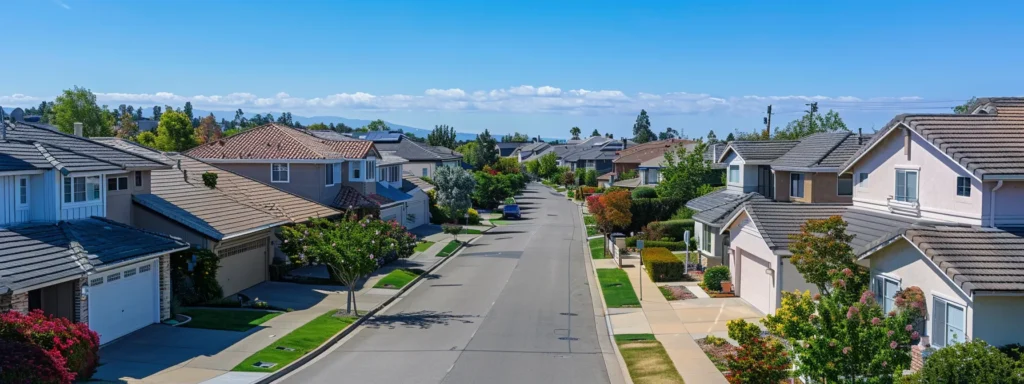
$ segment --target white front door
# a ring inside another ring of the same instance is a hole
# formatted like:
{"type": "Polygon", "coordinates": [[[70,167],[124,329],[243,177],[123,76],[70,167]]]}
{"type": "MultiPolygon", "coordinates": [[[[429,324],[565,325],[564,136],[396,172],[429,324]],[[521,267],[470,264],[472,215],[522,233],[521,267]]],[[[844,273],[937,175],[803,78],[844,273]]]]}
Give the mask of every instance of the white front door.
{"type": "Polygon", "coordinates": [[[88,316],[90,328],[99,334],[101,344],[104,344],[148,325],[159,321],[159,297],[158,293],[159,271],[158,260],[151,260],[105,272],[89,275],[88,316]]]}

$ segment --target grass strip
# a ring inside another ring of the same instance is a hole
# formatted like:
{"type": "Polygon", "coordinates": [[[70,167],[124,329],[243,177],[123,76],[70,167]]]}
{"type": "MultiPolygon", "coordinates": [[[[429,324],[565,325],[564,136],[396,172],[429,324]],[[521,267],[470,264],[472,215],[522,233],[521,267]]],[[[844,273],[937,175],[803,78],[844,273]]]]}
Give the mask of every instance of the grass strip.
{"type": "Polygon", "coordinates": [[[655,340],[652,334],[649,340],[638,340],[620,341],[618,336],[638,336],[636,335],[616,335],[616,340],[633,382],[639,384],[657,383],[662,384],[685,384],[661,343],[655,340]]]}
{"type": "Polygon", "coordinates": [[[244,360],[232,370],[236,371],[257,372],[274,372],[313,350],[353,323],[357,318],[353,316],[335,317],[336,311],[332,310],[295,329],[267,347],[255,353],[244,360]],[[258,368],[253,365],[258,362],[277,363],[272,368],[258,368]],[[287,349],[278,349],[279,346],[287,349]]]}
{"type": "Polygon", "coordinates": [[[597,269],[598,278],[606,304],[610,308],[625,308],[640,307],[640,303],[634,291],[627,275],[625,271],[617,268],[607,268],[603,269],[597,269]]]}
{"type": "Polygon", "coordinates": [[[593,259],[605,259],[604,242],[604,238],[589,239],[589,245],[591,253],[593,259]]]}
{"type": "Polygon", "coordinates": [[[398,289],[402,288],[424,272],[424,271],[417,269],[403,269],[405,268],[393,270],[376,283],[373,288],[398,289]]]}
{"type": "Polygon", "coordinates": [[[590,215],[585,215],[583,216],[584,222],[587,226],[596,225],[596,219],[594,216],[590,215]]]}
{"type": "Polygon", "coordinates": [[[595,236],[599,234],[599,233],[595,226],[588,226],[590,225],[586,226],[586,232],[588,237],[595,236]]]}
{"type": "Polygon", "coordinates": [[[430,248],[434,243],[435,242],[427,241],[422,241],[417,244],[415,248],[415,252],[423,252],[430,248]]]}
{"type": "Polygon", "coordinates": [[[235,331],[243,332],[260,325],[282,313],[278,312],[251,310],[206,309],[193,308],[182,310],[181,313],[193,319],[180,327],[235,331]]]}
{"type": "Polygon", "coordinates": [[[482,233],[482,231],[475,229],[468,228],[464,228],[460,233],[461,234],[473,234],[473,235],[482,233]]]}
{"type": "Polygon", "coordinates": [[[616,342],[645,341],[652,341],[657,340],[653,334],[619,334],[614,336],[616,342]]]}
{"type": "Polygon", "coordinates": [[[458,241],[452,240],[435,256],[440,257],[447,257],[454,253],[461,244],[462,243],[458,241]]]}

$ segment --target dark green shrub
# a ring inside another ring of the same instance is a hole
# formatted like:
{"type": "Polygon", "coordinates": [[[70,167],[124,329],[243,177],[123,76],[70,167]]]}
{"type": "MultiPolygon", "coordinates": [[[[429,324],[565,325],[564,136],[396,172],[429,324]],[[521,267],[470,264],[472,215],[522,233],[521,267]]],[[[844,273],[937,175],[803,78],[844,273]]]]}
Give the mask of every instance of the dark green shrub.
{"type": "Polygon", "coordinates": [[[653,222],[647,225],[649,228],[654,229],[662,234],[666,237],[671,237],[677,239],[684,239],[686,231],[690,231],[692,237],[694,234],[694,221],[691,219],[684,219],[682,220],[670,220],[653,222]]]}
{"type": "Polygon", "coordinates": [[[643,261],[650,277],[654,282],[671,281],[680,281],[685,279],[686,275],[683,262],[673,255],[670,250],[662,247],[650,247],[643,250],[642,255],[643,261]]]}
{"type": "Polygon", "coordinates": [[[637,246],[637,238],[635,237],[627,237],[625,241],[627,247],[631,247],[632,248],[637,246]]]}
{"type": "Polygon", "coordinates": [[[999,347],[999,350],[1015,361],[1019,361],[1024,353],[1024,345],[1017,343],[1013,343],[1015,344],[1010,344],[999,347]]]}
{"type": "Polygon", "coordinates": [[[632,191],[631,196],[633,199],[637,199],[646,198],[646,199],[657,198],[657,194],[654,188],[648,187],[638,187],[632,191]]]}
{"type": "Polygon", "coordinates": [[[731,278],[729,268],[725,266],[715,266],[707,269],[704,274],[703,281],[704,284],[707,289],[715,291],[722,291],[721,282],[724,281],[729,281],[731,278]]]}
{"type": "Polygon", "coordinates": [[[172,254],[170,259],[172,283],[172,294],[179,299],[182,304],[188,306],[195,305],[222,298],[224,293],[217,279],[217,274],[219,267],[219,257],[212,251],[208,249],[198,249],[194,248],[172,254]]]}
{"type": "Polygon", "coordinates": [[[202,179],[205,186],[211,189],[215,188],[217,184],[218,174],[209,171],[202,174],[202,179]]]}
{"type": "MultiPolygon", "coordinates": [[[[673,197],[665,198],[650,198],[632,199],[630,210],[632,217],[630,226],[624,229],[626,232],[634,232],[639,231],[645,226],[652,222],[668,220],[677,210],[686,203],[682,199],[673,197]]],[[[683,236],[680,235],[675,237],[681,238],[683,236]]]]}
{"type": "Polygon", "coordinates": [[[665,248],[672,251],[686,251],[686,242],[664,241],[653,241],[645,241],[645,247],[650,248],[658,247],[665,248]]]}
{"type": "Polygon", "coordinates": [[[920,383],[928,384],[935,383],[1020,383],[1022,378],[1014,370],[1014,361],[994,347],[990,346],[982,340],[976,339],[971,341],[950,345],[940,349],[927,358],[924,366],[920,371],[920,383]]]}

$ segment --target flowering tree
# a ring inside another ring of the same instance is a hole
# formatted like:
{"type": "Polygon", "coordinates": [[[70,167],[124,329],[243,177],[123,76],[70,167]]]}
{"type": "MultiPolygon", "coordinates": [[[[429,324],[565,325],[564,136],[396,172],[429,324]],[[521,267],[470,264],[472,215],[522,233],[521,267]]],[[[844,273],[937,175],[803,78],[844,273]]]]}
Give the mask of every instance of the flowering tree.
{"type": "Polygon", "coordinates": [[[333,276],[347,287],[347,301],[345,314],[353,315],[358,313],[354,292],[354,285],[360,280],[374,271],[386,262],[394,259],[407,257],[412,254],[415,246],[415,236],[406,232],[404,227],[393,221],[386,222],[373,218],[371,214],[359,220],[354,215],[338,220],[331,220],[320,218],[313,219],[307,224],[299,224],[283,228],[282,235],[284,239],[281,248],[296,264],[325,264],[333,276]]]}
{"type": "Polygon", "coordinates": [[[822,294],[827,294],[833,289],[833,282],[850,288],[843,292],[852,292],[852,296],[845,298],[851,303],[857,300],[860,292],[867,288],[870,280],[869,275],[863,268],[857,264],[851,247],[849,243],[854,237],[846,233],[847,223],[839,216],[834,216],[827,219],[817,220],[809,220],[801,226],[801,233],[792,236],[793,242],[789,247],[792,254],[791,261],[796,269],[801,273],[808,283],[814,284],[822,294]],[[856,273],[833,280],[836,271],[848,269],[856,273]]]}
{"type": "MultiPolygon", "coordinates": [[[[44,314],[41,310],[35,310],[27,314],[12,311],[0,313],[0,340],[27,344],[42,350],[51,357],[37,359],[42,363],[48,364],[53,363],[59,368],[58,376],[71,379],[88,380],[96,370],[99,359],[99,335],[83,323],[73,323],[67,319],[44,314]]],[[[38,366],[39,373],[48,376],[53,376],[49,372],[52,367],[38,366]]],[[[10,359],[10,355],[2,354],[0,360],[10,359]]],[[[63,378],[52,382],[65,382],[63,378]]],[[[0,378],[6,377],[0,371],[0,378]]],[[[32,379],[26,382],[37,382],[32,379]]],[[[19,346],[8,346],[14,348],[19,346]]]]}
{"type": "Polygon", "coordinates": [[[587,204],[588,210],[595,218],[599,230],[605,234],[609,234],[617,228],[623,228],[630,224],[632,219],[630,193],[625,190],[618,190],[599,195],[592,195],[587,197],[587,204]]]}
{"type": "Polygon", "coordinates": [[[728,322],[728,329],[729,337],[739,342],[740,346],[735,355],[728,355],[726,359],[730,372],[727,378],[730,383],[741,384],[759,383],[776,384],[789,377],[791,365],[791,359],[783,344],[777,339],[770,336],[762,337],[760,328],[741,319],[728,322]]]}
{"type": "Polygon", "coordinates": [[[472,206],[471,196],[476,186],[476,181],[470,173],[463,169],[457,167],[447,166],[443,166],[438,168],[435,172],[433,180],[437,188],[437,200],[440,207],[444,208],[449,217],[456,220],[472,206]]]}

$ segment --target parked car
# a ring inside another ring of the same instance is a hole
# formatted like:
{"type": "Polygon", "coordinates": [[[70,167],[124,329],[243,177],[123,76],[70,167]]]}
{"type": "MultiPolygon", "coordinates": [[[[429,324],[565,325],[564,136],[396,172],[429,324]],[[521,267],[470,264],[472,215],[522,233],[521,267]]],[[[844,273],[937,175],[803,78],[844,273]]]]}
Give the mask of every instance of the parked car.
{"type": "Polygon", "coordinates": [[[520,207],[516,204],[510,204],[504,206],[503,211],[503,218],[507,219],[512,218],[521,219],[521,214],[520,207]]]}

